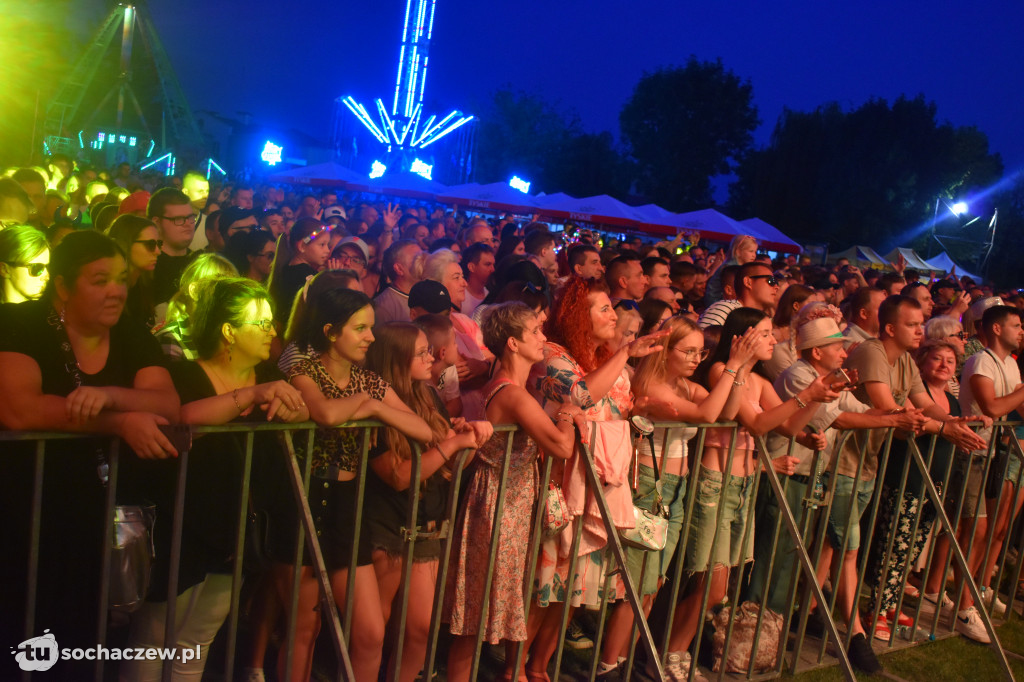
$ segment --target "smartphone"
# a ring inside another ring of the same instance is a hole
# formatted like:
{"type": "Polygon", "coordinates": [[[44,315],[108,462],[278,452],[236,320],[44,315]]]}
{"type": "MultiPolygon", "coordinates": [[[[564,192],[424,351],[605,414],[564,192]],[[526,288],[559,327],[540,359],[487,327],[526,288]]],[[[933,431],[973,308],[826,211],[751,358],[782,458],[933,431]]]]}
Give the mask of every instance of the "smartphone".
{"type": "Polygon", "coordinates": [[[842,367],[836,369],[833,373],[836,379],[844,385],[852,385],[852,381],[849,375],[845,371],[842,367]]]}

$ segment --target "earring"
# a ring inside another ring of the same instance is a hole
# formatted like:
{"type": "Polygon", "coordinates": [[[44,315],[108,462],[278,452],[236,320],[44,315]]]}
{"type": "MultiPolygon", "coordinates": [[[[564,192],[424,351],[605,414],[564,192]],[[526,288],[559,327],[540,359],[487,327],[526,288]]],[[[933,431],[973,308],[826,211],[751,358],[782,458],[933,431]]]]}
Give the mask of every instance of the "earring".
{"type": "Polygon", "coordinates": [[[229,346],[228,350],[228,354],[229,364],[232,360],[232,352],[234,344],[234,341],[232,340],[229,346]]]}

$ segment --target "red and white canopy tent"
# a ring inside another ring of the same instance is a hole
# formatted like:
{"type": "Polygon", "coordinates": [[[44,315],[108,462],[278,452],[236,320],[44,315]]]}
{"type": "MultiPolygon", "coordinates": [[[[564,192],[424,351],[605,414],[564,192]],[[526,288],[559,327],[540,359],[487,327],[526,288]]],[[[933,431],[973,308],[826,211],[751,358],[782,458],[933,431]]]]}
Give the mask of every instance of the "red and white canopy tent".
{"type": "Polygon", "coordinates": [[[272,182],[317,186],[348,188],[353,184],[365,183],[366,177],[342,165],[332,162],[309,166],[280,170],[268,175],[267,179],[272,182]]]}
{"type": "Polygon", "coordinates": [[[643,220],[643,215],[631,207],[607,195],[599,195],[583,198],[557,197],[552,194],[552,198],[544,197],[539,202],[538,214],[545,217],[632,229],[638,229],[643,220]]]}
{"type": "Polygon", "coordinates": [[[802,252],[802,247],[773,226],[757,217],[739,221],[740,225],[745,226],[751,235],[757,238],[760,245],[764,248],[787,253],[798,253],[802,252]]]}
{"type": "Polygon", "coordinates": [[[441,203],[458,205],[476,211],[492,213],[512,213],[526,215],[538,213],[538,205],[536,199],[511,187],[506,183],[499,182],[482,185],[471,183],[448,188],[436,196],[436,200],[441,203]]]}
{"type": "Polygon", "coordinates": [[[669,217],[644,224],[646,231],[656,231],[661,234],[674,235],[684,231],[699,231],[702,237],[718,241],[728,241],[738,234],[746,234],[748,230],[731,218],[713,209],[705,209],[681,214],[673,214],[669,217]]]}

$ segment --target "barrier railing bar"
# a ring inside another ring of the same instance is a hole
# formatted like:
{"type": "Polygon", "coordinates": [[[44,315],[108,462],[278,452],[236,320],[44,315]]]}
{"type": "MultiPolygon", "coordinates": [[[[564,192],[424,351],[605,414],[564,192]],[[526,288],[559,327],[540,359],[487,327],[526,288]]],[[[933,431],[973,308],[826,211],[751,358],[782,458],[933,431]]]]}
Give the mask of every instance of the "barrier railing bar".
{"type": "MultiPolygon", "coordinates": [[[[104,516],[104,527],[100,579],[98,603],[97,634],[97,643],[101,646],[106,644],[107,633],[109,590],[109,577],[111,568],[112,540],[112,531],[115,515],[117,481],[119,466],[120,439],[112,438],[107,461],[107,470],[106,493],[104,516]]],[[[102,658],[98,656],[95,665],[96,680],[102,680],[104,665],[102,658]]]]}
{"type": "MultiPolygon", "coordinates": [[[[287,636],[285,650],[284,670],[290,675],[293,663],[297,625],[299,593],[302,577],[305,540],[305,528],[303,515],[299,514],[296,520],[296,545],[292,564],[293,568],[287,620],[287,636]]],[[[306,451],[307,455],[304,459],[304,468],[299,488],[295,493],[297,504],[301,509],[301,499],[308,499],[312,457],[307,454],[312,452],[315,431],[308,428],[306,451]]],[[[281,434],[281,441],[285,447],[284,457],[289,460],[295,460],[289,449],[289,445],[293,446],[293,432],[287,430],[281,434]]],[[[288,461],[288,470],[290,479],[292,463],[288,461]]]]}
{"type": "MultiPolygon", "coordinates": [[[[931,478],[926,476],[924,480],[928,493],[936,507],[937,515],[946,531],[950,536],[949,547],[951,553],[960,566],[963,572],[963,579],[976,602],[981,604],[981,594],[970,572],[966,557],[962,551],[955,536],[955,529],[941,504],[941,500],[937,490],[931,478]]],[[[991,645],[996,652],[1007,679],[1013,681],[1014,677],[1008,661],[999,641],[993,625],[987,613],[982,608],[979,612],[991,640],[991,645]]],[[[915,443],[912,439],[908,444],[908,449],[920,468],[925,471],[925,463],[915,443]]]]}
{"type": "Polygon", "coordinates": [[[470,680],[476,680],[478,675],[483,641],[486,635],[486,627],[490,604],[490,592],[493,581],[493,573],[500,536],[501,524],[504,507],[505,494],[513,445],[514,431],[508,431],[505,453],[502,463],[494,515],[492,525],[492,534],[488,554],[487,569],[485,577],[481,610],[478,622],[470,675],[470,680]]]}
{"type": "Polygon", "coordinates": [[[255,432],[248,432],[246,435],[239,507],[237,515],[236,538],[232,572],[232,581],[228,622],[228,636],[224,678],[232,681],[234,670],[234,660],[237,642],[240,594],[242,585],[242,568],[246,538],[248,513],[250,496],[250,481],[252,470],[253,449],[255,432]]]}
{"type": "MultiPolygon", "coordinates": [[[[283,439],[286,446],[289,477],[294,495],[301,512],[301,518],[312,559],[311,569],[315,574],[321,591],[323,610],[320,616],[329,615],[333,636],[332,640],[334,644],[339,664],[339,677],[349,682],[356,682],[347,648],[347,639],[341,623],[333,592],[318,539],[307,497],[304,490],[302,477],[299,470],[291,432],[285,432],[283,439]]],[[[312,457],[312,447],[314,432],[310,430],[306,456],[307,478],[312,457]]],[[[302,571],[301,562],[295,570],[302,571]]]]}
{"type": "MultiPolygon", "coordinates": [[[[180,564],[187,473],[191,443],[188,448],[180,449],[178,456],[178,467],[172,518],[172,529],[166,605],[164,643],[165,648],[173,648],[176,644],[176,606],[180,564]]],[[[162,667],[162,682],[173,682],[173,661],[165,660],[162,667]]]]}
{"type": "Polygon", "coordinates": [[[389,664],[395,666],[391,677],[394,682],[398,682],[402,669],[402,657],[405,641],[405,634],[409,603],[411,578],[415,549],[419,528],[418,514],[421,488],[422,449],[418,443],[412,442],[411,473],[408,492],[410,497],[406,528],[400,530],[405,544],[401,577],[401,586],[399,592],[399,608],[397,628],[397,640],[389,661],[382,661],[382,665],[386,671],[389,664]]]}

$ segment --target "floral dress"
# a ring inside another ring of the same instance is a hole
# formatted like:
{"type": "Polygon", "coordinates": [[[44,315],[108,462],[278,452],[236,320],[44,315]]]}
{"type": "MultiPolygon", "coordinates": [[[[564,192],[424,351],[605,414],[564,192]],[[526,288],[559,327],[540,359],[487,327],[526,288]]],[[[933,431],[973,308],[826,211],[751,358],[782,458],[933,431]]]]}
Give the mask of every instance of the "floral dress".
{"type": "MultiPolygon", "coordinates": [[[[632,399],[628,375],[624,369],[606,395],[595,402],[585,382],[585,373],[564,347],[550,342],[545,345],[544,374],[535,375],[536,392],[546,408],[552,403],[570,402],[580,407],[588,421],[604,421],[626,418],[632,406],[632,399]]],[[[595,607],[599,605],[604,593],[607,573],[614,568],[614,560],[605,547],[582,555],[577,560],[574,577],[571,586],[568,579],[570,557],[559,557],[559,538],[555,537],[542,541],[534,586],[534,596],[542,608],[553,602],[563,602],[569,599],[572,606],[586,605],[595,607]]],[[[621,580],[614,580],[610,599],[623,598],[624,592],[621,580]]],[[[552,470],[552,480],[561,480],[559,462],[552,470]]]]}
{"type": "MultiPolygon", "coordinates": [[[[454,635],[473,635],[477,633],[481,613],[485,603],[484,586],[501,474],[509,432],[496,432],[477,452],[453,536],[455,544],[450,566],[443,614],[454,635]]],[[[522,429],[514,433],[492,584],[487,605],[488,611],[485,633],[486,641],[496,644],[501,640],[522,641],[526,639],[524,584],[533,510],[537,495],[537,445],[522,429]]],[[[496,383],[488,394],[487,402],[510,382],[506,379],[496,383]]]]}

